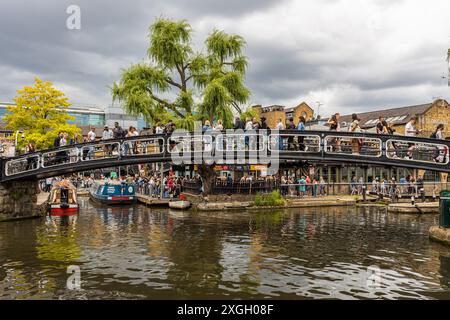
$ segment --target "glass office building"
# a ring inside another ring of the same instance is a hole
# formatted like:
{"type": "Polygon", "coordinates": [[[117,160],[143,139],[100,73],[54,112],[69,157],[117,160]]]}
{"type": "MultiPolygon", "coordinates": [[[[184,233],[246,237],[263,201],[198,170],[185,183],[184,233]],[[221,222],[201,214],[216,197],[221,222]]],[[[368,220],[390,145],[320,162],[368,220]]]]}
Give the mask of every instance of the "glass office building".
{"type": "MultiPolygon", "coordinates": [[[[114,122],[118,122],[124,129],[128,129],[131,126],[136,127],[139,131],[148,126],[143,117],[139,117],[127,115],[120,105],[110,105],[105,108],[91,105],[79,104],[70,106],[67,110],[68,114],[76,119],[68,121],[71,124],[75,124],[80,127],[85,127],[94,126],[99,128],[107,125],[113,128],[114,122]]],[[[11,103],[0,103],[0,124],[4,116],[7,112],[6,108],[11,105],[14,105],[11,103]]]]}
{"type": "Polygon", "coordinates": [[[149,127],[143,117],[139,117],[133,116],[126,114],[126,113],[121,105],[117,103],[113,103],[113,104],[106,107],[105,111],[105,115],[106,125],[113,127],[115,122],[118,122],[121,127],[127,129],[131,126],[136,127],[139,131],[146,127],[149,127]]]}
{"type": "Polygon", "coordinates": [[[74,117],[76,119],[68,121],[70,122],[68,123],[75,124],[78,126],[93,126],[100,127],[105,125],[105,113],[103,109],[96,107],[71,107],[67,109],[69,115],[74,117]]]}
{"type": "MultiPolygon", "coordinates": [[[[68,114],[76,119],[68,121],[71,124],[75,124],[78,126],[91,126],[89,125],[98,126],[105,126],[105,112],[102,108],[93,106],[72,106],[67,109],[68,114]]],[[[8,103],[0,103],[0,122],[3,122],[3,118],[7,113],[7,107],[14,104],[8,103]]]]}

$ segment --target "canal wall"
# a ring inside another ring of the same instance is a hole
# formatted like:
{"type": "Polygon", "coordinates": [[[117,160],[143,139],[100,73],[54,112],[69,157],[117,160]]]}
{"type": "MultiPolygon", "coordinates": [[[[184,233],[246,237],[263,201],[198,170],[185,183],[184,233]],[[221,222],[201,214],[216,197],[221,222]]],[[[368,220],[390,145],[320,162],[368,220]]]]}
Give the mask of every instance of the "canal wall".
{"type": "Polygon", "coordinates": [[[0,184],[0,221],[6,221],[41,216],[44,212],[44,204],[38,204],[38,198],[39,190],[37,181],[15,181],[11,182],[0,184]]]}
{"type": "Polygon", "coordinates": [[[233,211],[252,210],[262,210],[266,209],[271,210],[276,209],[299,208],[322,207],[351,206],[355,206],[359,200],[358,200],[353,196],[329,196],[313,198],[312,197],[304,198],[285,198],[286,202],[284,206],[274,207],[267,207],[253,206],[253,203],[255,196],[249,195],[243,195],[229,196],[225,195],[221,196],[208,196],[207,201],[200,196],[190,195],[187,194],[187,198],[193,205],[193,210],[206,211],[225,211],[229,210],[233,211]]]}
{"type": "Polygon", "coordinates": [[[416,213],[423,214],[439,214],[439,202],[430,202],[420,203],[420,202],[413,204],[405,202],[406,203],[393,203],[388,205],[388,212],[392,213],[407,214],[412,214],[416,213]]]}

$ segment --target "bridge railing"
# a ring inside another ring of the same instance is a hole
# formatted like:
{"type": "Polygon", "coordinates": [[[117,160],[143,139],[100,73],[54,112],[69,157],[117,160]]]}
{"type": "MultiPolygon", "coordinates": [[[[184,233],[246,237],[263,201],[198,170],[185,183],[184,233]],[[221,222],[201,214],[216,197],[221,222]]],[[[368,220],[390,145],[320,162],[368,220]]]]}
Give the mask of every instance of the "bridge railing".
{"type": "Polygon", "coordinates": [[[220,152],[233,151],[265,151],[267,144],[267,135],[257,133],[256,131],[243,134],[236,133],[230,134],[231,133],[223,134],[218,134],[214,136],[215,145],[215,149],[220,152]]]}
{"type": "Polygon", "coordinates": [[[356,156],[371,157],[382,157],[382,140],[378,138],[357,137],[353,138],[344,136],[336,135],[325,136],[324,143],[324,152],[332,154],[344,154],[356,156]]]}
{"type": "Polygon", "coordinates": [[[68,147],[66,148],[62,148],[58,150],[47,152],[43,152],[41,155],[41,164],[42,168],[46,168],[58,166],[68,164],[75,163],[79,161],[79,149],[76,147],[68,147]]]}
{"type": "Polygon", "coordinates": [[[321,139],[319,135],[314,135],[304,132],[298,132],[296,133],[283,133],[271,134],[269,137],[269,143],[268,147],[270,151],[297,152],[321,152],[321,139]]]}
{"type": "Polygon", "coordinates": [[[78,162],[100,162],[100,160],[121,159],[122,161],[128,157],[157,155],[158,159],[170,157],[171,152],[193,152],[197,151],[206,152],[249,151],[278,151],[284,157],[304,155],[306,160],[311,159],[346,159],[342,156],[350,156],[349,160],[356,161],[360,158],[371,163],[388,162],[392,165],[427,168],[432,170],[449,172],[449,153],[450,141],[427,138],[414,138],[395,135],[379,135],[368,133],[356,133],[329,131],[300,131],[294,130],[276,131],[250,131],[241,133],[209,132],[201,135],[197,134],[187,133],[181,136],[156,135],[142,136],[111,140],[102,140],[95,142],[50,149],[13,158],[2,159],[3,177],[18,176],[44,169],[61,168],[65,166],[71,166],[78,162]]]}
{"type": "Polygon", "coordinates": [[[213,148],[213,137],[210,135],[185,135],[181,136],[173,136],[167,139],[167,149],[169,153],[190,152],[211,152],[213,148]]]}
{"type": "Polygon", "coordinates": [[[86,145],[82,147],[79,153],[80,157],[79,161],[80,160],[85,162],[90,161],[109,159],[116,158],[120,157],[121,153],[127,151],[125,145],[118,142],[110,142],[106,140],[95,144],[86,145]]]}
{"type": "Polygon", "coordinates": [[[32,172],[37,170],[41,168],[40,155],[38,154],[32,154],[25,157],[10,160],[5,162],[5,168],[4,172],[6,176],[11,176],[20,174],[26,172],[32,172]]]}
{"type": "Polygon", "coordinates": [[[392,139],[388,139],[386,143],[386,154],[387,158],[392,159],[401,159],[410,161],[430,163],[435,163],[439,165],[445,165],[449,163],[449,150],[446,144],[432,143],[427,143],[412,141],[408,141],[392,139]]]}

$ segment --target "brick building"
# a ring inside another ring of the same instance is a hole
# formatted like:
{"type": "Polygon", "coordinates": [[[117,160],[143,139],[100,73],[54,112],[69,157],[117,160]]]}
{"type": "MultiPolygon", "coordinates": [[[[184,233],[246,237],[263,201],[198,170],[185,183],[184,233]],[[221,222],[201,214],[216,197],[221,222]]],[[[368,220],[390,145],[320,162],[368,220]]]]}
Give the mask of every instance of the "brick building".
{"type": "MultiPolygon", "coordinates": [[[[383,116],[387,122],[392,124],[397,133],[403,135],[404,133],[406,123],[414,116],[417,117],[416,127],[423,130],[421,136],[428,137],[434,132],[438,124],[444,124],[445,128],[444,135],[449,138],[450,134],[450,105],[445,99],[437,99],[431,103],[397,108],[386,109],[369,112],[359,113],[357,114],[361,121],[360,122],[361,128],[370,132],[375,130],[376,125],[380,116],[383,116]]],[[[343,115],[340,120],[342,128],[346,128],[351,122],[351,115],[343,115]]]]}
{"type": "Polygon", "coordinates": [[[314,112],[312,108],[305,102],[301,102],[300,104],[294,107],[287,108],[287,107],[279,105],[273,105],[265,107],[258,105],[252,107],[255,112],[257,113],[259,118],[264,117],[266,118],[267,123],[270,128],[275,128],[279,120],[282,119],[283,123],[286,123],[286,119],[293,118],[295,123],[298,123],[299,116],[304,116],[307,122],[308,121],[312,120],[314,116],[314,112]]]}

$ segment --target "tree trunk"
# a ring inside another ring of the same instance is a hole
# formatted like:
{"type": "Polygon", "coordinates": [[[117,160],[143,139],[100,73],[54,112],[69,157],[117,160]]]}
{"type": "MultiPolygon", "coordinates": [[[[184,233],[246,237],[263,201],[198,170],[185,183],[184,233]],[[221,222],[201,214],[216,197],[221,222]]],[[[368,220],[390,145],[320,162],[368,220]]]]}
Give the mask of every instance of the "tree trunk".
{"type": "Polygon", "coordinates": [[[216,172],[214,170],[214,163],[213,165],[201,164],[202,165],[198,165],[198,172],[202,179],[203,183],[204,195],[209,195],[212,193],[213,189],[213,184],[215,180],[216,176],[216,172]]]}

